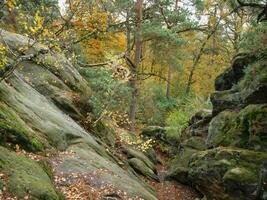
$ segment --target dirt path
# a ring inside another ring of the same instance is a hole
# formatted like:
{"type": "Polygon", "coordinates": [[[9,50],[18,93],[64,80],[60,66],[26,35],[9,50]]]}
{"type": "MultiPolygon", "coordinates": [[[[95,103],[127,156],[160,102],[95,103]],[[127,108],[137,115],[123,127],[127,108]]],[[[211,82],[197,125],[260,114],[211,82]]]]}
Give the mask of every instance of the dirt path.
{"type": "Polygon", "coordinates": [[[168,166],[168,161],[167,156],[161,153],[162,152],[157,152],[157,153],[163,161],[163,165],[158,165],[157,168],[158,174],[160,181],[160,183],[150,181],[146,181],[147,183],[153,187],[157,191],[159,200],[200,200],[201,198],[200,194],[195,190],[193,188],[177,183],[179,182],[173,181],[166,181],[165,178],[168,166]]]}

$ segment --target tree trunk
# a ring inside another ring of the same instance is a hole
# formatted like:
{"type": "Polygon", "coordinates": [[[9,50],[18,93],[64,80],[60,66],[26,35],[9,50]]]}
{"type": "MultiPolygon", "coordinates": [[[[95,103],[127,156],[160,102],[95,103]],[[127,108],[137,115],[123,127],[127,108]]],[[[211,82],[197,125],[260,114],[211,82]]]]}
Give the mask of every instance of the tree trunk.
{"type": "MultiPolygon", "coordinates": [[[[169,98],[170,98],[171,83],[172,73],[172,67],[170,64],[168,67],[168,71],[166,90],[166,97],[169,98]]],[[[178,13],[179,9],[178,11],[179,7],[178,4],[180,0],[176,0],[175,3],[175,8],[174,8],[177,13],[178,13]]]]}
{"type": "Polygon", "coordinates": [[[171,82],[172,69],[171,65],[169,65],[168,70],[167,84],[166,91],[166,97],[169,98],[170,96],[171,82]]]}
{"type": "Polygon", "coordinates": [[[132,89],[132,97],[130,105],[129,118],[129,119],[131,123],[131,130],[134,131],[135,131],[135,123],[136,115],[137,101],[138,93],[137,82],[138,76],[137,78],[138,73],[138,69],[140,62],[142,50],[142,44],[141,29],[143,14],[143,0],[137,0],[136,5],[136,11],[137,15],[136,26],[135,46],[134,64],[133,75],[133,76],[130,82],[130,85],[132,89]]]}
{"type": "Polygon", "coordinates": [[[208,34],[206,39],[202,44],[199,51],[198,52],[198,53],[194,59],[193,61],[193,65],[190,71],[186,88],[186,95],[188,95],[190,93],[191,87],[193,83],[193,78],[195,70],[199,62],[204,51],[206,45],[210,38],[215,34],[218,27],[220,23],[220,19],[216,24],[212,31],[208,34]]]}

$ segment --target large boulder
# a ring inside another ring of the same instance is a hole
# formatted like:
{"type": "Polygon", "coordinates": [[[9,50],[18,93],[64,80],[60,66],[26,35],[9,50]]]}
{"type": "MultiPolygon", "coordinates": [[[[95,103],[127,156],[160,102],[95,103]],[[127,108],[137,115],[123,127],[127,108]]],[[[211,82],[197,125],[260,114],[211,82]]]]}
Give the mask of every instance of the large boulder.
{"type": "Polygon", "coordinates": [[[174,134],[170,134],[170,128],[168,127],[153,126],[149,126],[141,130],[141,136],[145,139],[151,139],[154,141],[156,141],[156,143],[161,151],[166,153],[170,155],[174,155],[177,151],[178,145],[179,147],[180,141],[179,136],[174,134]]]}
{"type": "MultiPolygon", "coordinates": [[[[192,156],[189,165],[189,170],[188,174],[189,179],[202,193],[206,195],[207,199],[228,200],[255,200],[262,199],[262,193],[258,193],[262,188],[260,181],[260,170],[262,165],[267,158],[267,153],[253,151],[241,149],[217,148],[215,149],[209,150],[196,153],[192,156]]],[[[265,194],[267,192],[264,188],[265,194]]]]}
{"type": "Polygon", "coordinates": [[[6,176],[6,182],[2,184],[6,187],[8,192],[13,195],[21,199],[29,198],[33,200],[41,200],[39,199],[48,200],[60,200],[61,196],[57,192],[50,178],[42,168],[41,166],[31,159],[27,158],[23,155],[19,155],[4,148],[0,146],[0,173],[2,174],[1,178],[6,176]]]}
{"type": "Polygon", "coordinates": [[[211,99],[213,106],[213,114],[214,116],[224,110],[234,110],[241,109],[250,104],[261,104],[267,102],[266,91],[267,93],[267,82],[266,84],[267,76],[267,64],[266,60],[262,59],[263,60],[254,61],[253,63],[246,67],[246,71],[239,80],[239,81],[234,84],[230,89],[221,91],[217,91],[211,95],[211,99]]]}
{"type": "Polygon", "coordinates": [[[182,148],[176,156],[170,161],[169,166],[169,170],[168,170],[166,178],[169,179],[173,179],[177,181],[185,184],[189,184],[190,182],[190,180],[188,178],[189,167],[189,163],[193,154],[197,152],[197,150],[196,149],[185,147],[187,148],[182,148]]]}
{"type": "Polygon", "coordinates": [[[227,111],[221,113],[213,119],[210,125],[209,130],[209,137],[207,138],[207,142],[210,147],[226,146],[230,146],[249,149],[258,151],[262,151],[266,152],[267,148],[267,104],[259,104],[257,105],[250,105],[243,109],[238,113],[227,111]]]}
{"type": "Polygon", "coordinates": [[[139,173],[140,173],[146,177],[150,178],[151,179],[159,182],[159,178],[158,177],[152,169],[146,165],[146,163],[141,160],[137,158],[132,158],[128,160],[129,164],[139,173]]]}
{"type": "Polygon", "coordinates": [[[180,182],[192,185],[206,196],[206,200],[258,200],[267,199],[267,189],[265,184],[267,177],[266,167],[267,155],[266,151],[267,137],[267,67],[267,63],[265,58],[260,59],[243,53],[235,58],[231,67],[216,79],[215,87],[217,91],[211,95],[211,101],[213,105],[212,115],[205,122],[199,117],[193,117],[188,127],[182,134],[183,138],[180,142],[179,152],[170,163],[170,167],[168,171],[168,177],[176,180],[180,182]]]}
{"type": "Polygon", "coordinates": [[[183,139],[187,139],[190,137],[200,137],[204,138],[207,136],[208,132],[208,125],[212,118],[212,112],[213,111],[204,109],[199,111],[195,114],[193,115],[189,121],[189,125],[182,133],[181,138],[183,139]]]}

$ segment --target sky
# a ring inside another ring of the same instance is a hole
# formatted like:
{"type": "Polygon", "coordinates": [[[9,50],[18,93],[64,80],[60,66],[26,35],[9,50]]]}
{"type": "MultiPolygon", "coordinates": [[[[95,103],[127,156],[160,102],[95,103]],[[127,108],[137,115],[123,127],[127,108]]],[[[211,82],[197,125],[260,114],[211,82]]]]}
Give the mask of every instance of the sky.
{"type": "Polygon", "coordinates": [[[58,4],[60,8],[62,13],[64,13],[65,9],[65,0],[58,0],[58,4]]]}

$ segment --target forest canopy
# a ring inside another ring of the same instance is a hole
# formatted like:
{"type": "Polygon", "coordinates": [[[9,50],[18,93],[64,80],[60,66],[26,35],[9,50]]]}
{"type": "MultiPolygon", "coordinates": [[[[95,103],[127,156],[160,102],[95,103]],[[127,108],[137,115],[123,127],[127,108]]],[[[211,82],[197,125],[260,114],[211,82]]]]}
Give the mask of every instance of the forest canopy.
{"type": "MultiPolygon", "coordinates": [[[[70,61],[77,65],[82,73],[87,74],[88,80],[96,94],[91,99],[96,117],[111,116],[119,124],[134,129],[136,125],[169,125],[181,129],[187,122],[192,110],[210,107],[209,94],[214,91],[214,80],[231,62],[234,55],[249,52],[266,52],[266,44],[261,41],[266,40],[266,2],[261,0],[230,0],[226,1],[200,0],[103,0],[99,1],[83,0],[68,0],[59,2],[55,0],[28,1],[2,0],[0,4],[1,10],[0,15],[1,19],[0,23],[2,28],[27,36],[35,42],[46,44],[50,50],[67,54],[70,61]]],[[[1,59],[0,63],[2,80],[16,67],[4,67],[11,65],[5,56],[11,53],[7,46],[1,45],[0,50],[1,59]]],[[[22,48],[20,52],[13,52],[20,61],[27,58],[27,50],[22,48]]]]}

